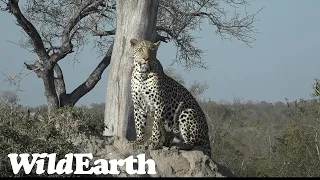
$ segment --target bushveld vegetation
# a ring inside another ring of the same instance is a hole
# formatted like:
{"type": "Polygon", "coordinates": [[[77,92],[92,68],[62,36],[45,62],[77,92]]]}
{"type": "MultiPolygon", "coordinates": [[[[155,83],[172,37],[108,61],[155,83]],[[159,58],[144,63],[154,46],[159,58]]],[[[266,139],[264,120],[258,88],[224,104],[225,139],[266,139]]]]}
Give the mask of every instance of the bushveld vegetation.
{"type": "MultiPolygon", "coordinates": [[[[207,114],[210,127],[214,160],[232,170],[236,176],[247,177],[311,177],[320,176],[319,130],[320,104],[316,86],[314,97],[309,100],[301,99],[284,103],[280,101],[275,103],[245,101],[235,97],[233,102],[216,102],[209,99],[199,101],[203,109],[207,114]]],[[[1,159],[0,168],[1,176],[13,176],[11,166],[7,157],[8,153],[54,152],[61,156],[69,152],[77,152],[82,148],[73,142],[75,137],[82,135],[81,142],[90,136],[101,136],[103,129],[104,104],[93,104],[89,107],[85,106],[70,108],[64,108],[53,114],[47,114],[45,106],[29,108],[19,105],[19,100],[14,92],[1,92],[0,127],[0,149],[1,159]]]]}

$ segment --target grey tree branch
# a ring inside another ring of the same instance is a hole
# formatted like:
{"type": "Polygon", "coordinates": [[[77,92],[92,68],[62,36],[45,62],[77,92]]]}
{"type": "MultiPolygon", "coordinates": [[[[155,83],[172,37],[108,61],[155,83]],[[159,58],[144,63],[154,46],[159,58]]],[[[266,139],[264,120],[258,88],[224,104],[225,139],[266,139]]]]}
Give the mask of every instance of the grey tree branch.
{"type": "Polygon", "coordinates": [[[25,65],[28,70],[33,71],[37,74],[38,78],[42,78],[43,76],[43,72],[40,67],[39,67],[34,64],[27,64],[25,61],[24,63],[25,65]]]}
{"type": "Polygon", "coordinates": [[[112,29],[114,30],[107,31],[103,31],[103,32],[95,30],[92,30],[93,37],[94,36],[100,36],[98,37],[106,36],[115,35],[116,29],[112,29]]]}
{"type": "Polygon", "coordinates": [[[108,66],[110,64],[111,56],[112,56],[113,44],[111,44],[106,54],[99,64],[98,65],[90,75],[84,83],[83,83],[71,93],[67,95],[69,100],[68,104],[73,105],[84,95],[92,90],[99,81],[104,71],[108,66]]]}
{"type": "Polygon", "coordinates": [[[209,24],[216,28],[216,33],[223,39],[235,38],[243,42],[251,48],[250,44],[255,41],[251,33],[254,33],[253,24],[256,16],[263,8],[257,12],[250,15],[247,14],[241,15],[237,12],[240,6],[244,6],[248,4],[248,0],[183,0],[185,1],[162,0],[159,8],[158,23],[157,25],[159,34],[162,36],[169,36],[173,41],[177,47],[177,55],[175,61],[180,63],[188,69],[195,66],[205,68],[206,66],[202,59],[203,51],[194,45],[195,40],[191,32],[198,30],[201,30],[201,26],[205,20],[208,20],[209,24]],[[227,6],[235,8],[235,15],[230,17],[230,13],[226,11],[227,6]]]}
{"type": "Polygon", "coordinates": [[[157,41],[162,41],[167,43],[170,38],[168,36],[164,36],[157,34],[156,42],[157,41]]]}
{"type": "MultiPolygon", "coordinates": [[[[64,29],[62,35],[63,33],[62,40],[62,44],[60,48],[59,47],[59,52],[53,54],[52,57],[53,62],[57,62],[62,59],[68,54],[73,52],[72,37],[71,32],[78,23],[84,18],[90,14],[98,11],[98,7],[103,3],[103,0],[95,1],[89,0],[79,8],[80,10],[71,17],[67,25],[64,29]]],[[[73,32],[74,35],[77,32],[73,32]]]]}
{"type": "Polygon", "coordinates": [[[42,39],[35,27],[29,22],[21,12],[18,4],[19,0],[8,0],[7,5],[7,10],[14,15],[19,25],[20,26],[21,26],[28,35],[32,41],[34,46],[35,51],[39,57],[43,60],[48,60],[49,58],[49,56],[45,49],[42,39]]]}

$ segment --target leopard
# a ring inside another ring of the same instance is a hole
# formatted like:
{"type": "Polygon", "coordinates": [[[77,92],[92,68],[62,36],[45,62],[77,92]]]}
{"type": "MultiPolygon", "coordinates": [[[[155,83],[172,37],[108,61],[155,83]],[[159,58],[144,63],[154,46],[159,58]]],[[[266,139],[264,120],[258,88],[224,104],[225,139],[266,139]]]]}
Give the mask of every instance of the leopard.
{"type": "Polygon", "coordinates": [[[131,77],[131,93],[133,105],[133,114],[136,133],[136,138],[133,142],[146,148],[151,149],[159,149],[164,146],[177,150],[190,150],[198,146],[204,148],[206,153],[211,154],[211,150],[208,124],[204,113],[199,104],[192,94],[182,85],[165,73],[162,64],[157,58],[157,54],[159,47],[161,41],[153,42],[143,39],[139,39],[132,38],[130,42],[132,49],[132,53],[133,65],[131,77]],[[145,142],[147,119],[148,114],[154,119],[150,138],[145,142]]]}

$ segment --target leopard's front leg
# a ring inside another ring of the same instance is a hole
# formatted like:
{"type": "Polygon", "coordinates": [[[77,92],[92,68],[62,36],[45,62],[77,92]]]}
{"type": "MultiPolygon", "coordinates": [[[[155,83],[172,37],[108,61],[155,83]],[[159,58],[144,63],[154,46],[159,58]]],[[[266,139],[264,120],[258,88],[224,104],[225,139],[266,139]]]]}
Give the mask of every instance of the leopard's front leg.
{"type": "Polygon", "coordinates": [[[146,132],[146,128],[147,112],[140,106],[136,104],[134,104],[134,117],[136,133],[136,140],[134,141],[129,142],[134,145],[132,146],[135,148],[139,148],[143,147],[143,143],[145,138],[146,132]]]}
{"type": "Polygon", "coordinates": [[[163,112],[161,109],[157,109],[159,110],[156,110],[154,116],[154,120],[152,130],[152,134],[148,141],[146,143],[147,148],[151,150],[158,149],[162,147],[162,143],[161,139],[164,132],[163,119],[163,112]]]}

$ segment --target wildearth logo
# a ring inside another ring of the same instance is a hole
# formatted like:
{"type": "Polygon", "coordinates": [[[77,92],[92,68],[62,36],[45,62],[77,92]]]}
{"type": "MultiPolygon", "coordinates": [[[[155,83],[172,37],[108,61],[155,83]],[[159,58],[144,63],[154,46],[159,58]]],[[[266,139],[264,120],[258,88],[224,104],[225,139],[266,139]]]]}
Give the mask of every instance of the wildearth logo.
{"type": "Polygon", "coordinates": [[[137,155],[137,159],[134,159],[133,156],[130,156],[125,159],[114,159],[110,160],[100,159],[97,160],[92,164],[96,165],[89,170],[84,170],[84,167],[89,169],[89,159],[93,159],[93,155],[91,153],[85,154],[71,154],[73,153],[66,154],[64,159],[60,159],[56,165],[56,154],[54,153],[50,154],[44,153],[39,154],[39,153],[32,154],[32,159],[30,163],[28,159],[30,155],[26,153],[20,154],[11,153],[7,155],[10,159],[12,168],[14,174],[17,174],[23,166],[25,174],[30,173],[36,163],[36,173],[41,174],[45,172],[44,166],[45,162],[45,158],[48,158],[47,174],[72,174],[70,173],[78,174],[121,174],[117,167],[126,165],[126,172],[129,174],[156,174],[155,167],[155,162],[151,159],[145,160],[145,154],[141,154],[137,155]],[[72,167],[74,156],[76,165],[75,170],[72,169],[72,167]],[[134,163],[138,163],[138,168],[136,171],[133,167],[134,163]],[[148,165],[148,172],[146,172],[146,165],[148,165]],[[18,155],[20,157],[20,161],[18,164],[18,155]],[[83,160],[86,156],[87,159],[83,160]]]}

